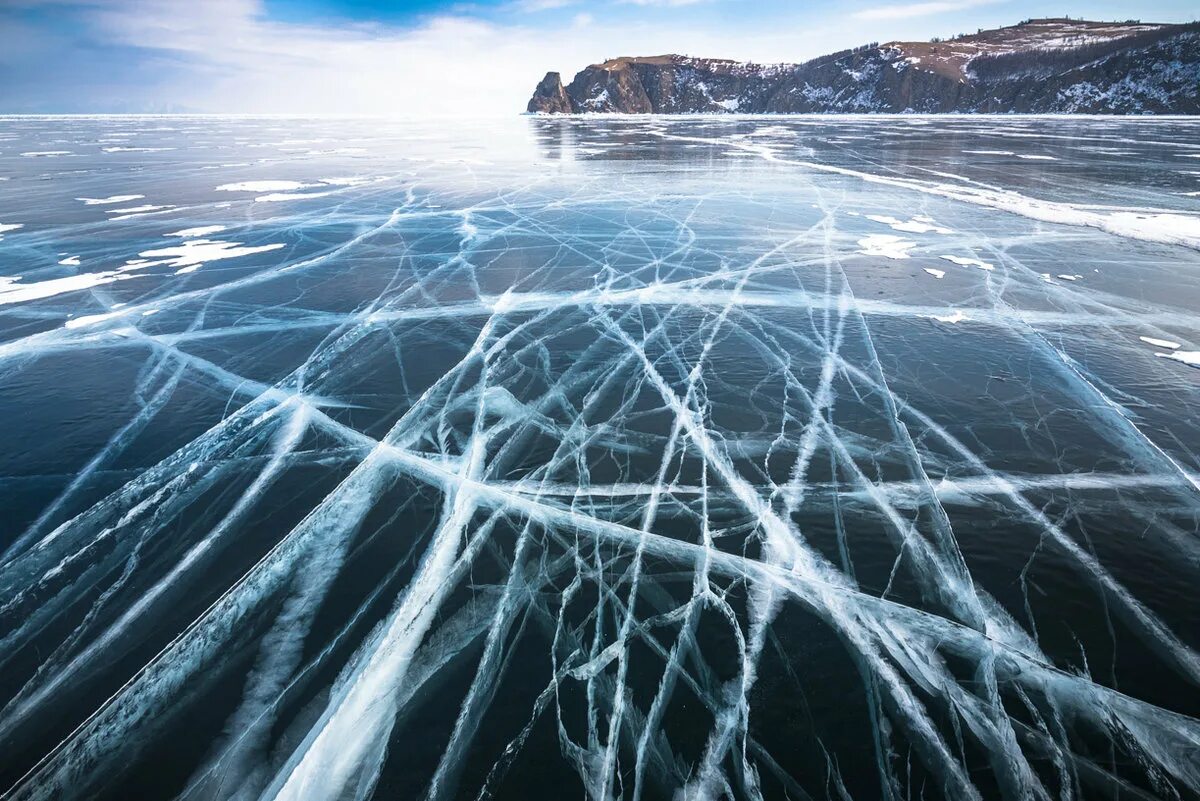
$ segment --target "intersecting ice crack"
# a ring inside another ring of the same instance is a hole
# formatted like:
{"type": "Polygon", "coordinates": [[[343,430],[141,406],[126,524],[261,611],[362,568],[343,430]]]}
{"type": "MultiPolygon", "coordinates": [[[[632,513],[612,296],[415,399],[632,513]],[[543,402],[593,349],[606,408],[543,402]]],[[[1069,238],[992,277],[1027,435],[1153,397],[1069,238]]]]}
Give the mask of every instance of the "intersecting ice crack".
{"type": "MultiPolygon", "coordinates": [[[[103,409],[104,434],[7,541],[0,562],[0,676],[0,746],[16,756],[0,780],[14,799],[118,797],[128,781],[148,796],[190,799],[627,798],[1200,798],[1200,673],[1194,596],[1163,601],[1200,574],[1197,426],[1182,411],[1200,395],[1189,367],[1154,357],[1154,348],[1195,344],[1195,313],[1053,261],[1118,249],[1126,269],[1153,276],[1160,262],[1200,267],[1188,211],[1041,200],[946,167],[880,170],[820,137],[853,130],[885,147],[921,135],[896,122],[565,121],[528,123],[541,142],[613,137],[663,173],[647,177],[612,162],[532,179],[530,163],[485,165],[468,145],[413,162],[411,129],[372,131],[405,143],[391,175],[322,181],[314,175],[351,173],[339,163],[293,173],[222,175],[208,206],[142,192],[191,215],[120,221],[154,237],[218,231],[241,242],[235,256],[154,285],[154,264],[104,279],[126,253],[79,256],[85,315],[48,284],[7,306],[0,376],[40,386],[79,353],[133,365],[129,405],[103,409]],[[670,161],[701,147],[772,172],[728,184],[670,161]],[[228,212],[228,187],[322,187],[272,204],[240,199],[246,222],[228,212]],[[906,233],[902,263],[859,244],[899,225],[906,233]],[[1047,283],[1063,268],[1086,279],[1047,283]]],[[[942,120],[946,132],[1018,152],[1028,131],[1018,119],[1007,132],[942,120]]],[[[114,200],[122,186],[79,184],[63,196],[114,200]]],[[[239,121],[230,130],[263,140],[265,122],[239,121]]],[[[1098,122],[1092,139],[1128,138],[1098,122]]],[[[1185,148],[1195,128],[1164,131],[1185,148]]]]}

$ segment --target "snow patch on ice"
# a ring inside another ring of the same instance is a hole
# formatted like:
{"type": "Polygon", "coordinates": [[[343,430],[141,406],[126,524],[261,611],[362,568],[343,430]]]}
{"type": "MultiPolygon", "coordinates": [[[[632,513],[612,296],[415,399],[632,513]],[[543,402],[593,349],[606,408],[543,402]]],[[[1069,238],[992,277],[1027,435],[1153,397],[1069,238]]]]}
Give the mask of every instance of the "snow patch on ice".
{"type": "Polygon", "coordinates": [[[114,195],[104,198],[94,198],[80,197],[75,199],[82,202],[86,205],[100,205],[129,202],[129,201],[142,199],[146,196],[139,194],[131,194],[127,195],[114,195]]]}
{"type": "Polygon", "coordinates": [[[373,178],[360,176],[352,176],[350,177],[341,177],[323,178],[319,179],[320,183],[329,185],[340,186],[354,186],[370,182],[373,178]]]}
{"type": "Polygon", "coordinates": [[[25,284],[16,279],[12,282],[0,284],[0,305],[25,302],[42,299],[70,292],[87,289],[136,276],[114,271],[107,271],[95,273],[85,273],[73,276],[25,284]]]}
{"type": "Polygon", "coordinates": [[[304,188],[310,185],[299,182],[287,180],[261,180],[230,183],[217,186],[214,191],[251,192],[270,192],[295,190],[304,188]]]}
{"type": "Polygon", "coordinates": [[[201,239],[189,239],[178,245],[164,248],[157,248],[141,252],[139,256],[149,259],[155,259],[168,266],[182,268],[176,273],[193,271],[204,263],[277,250],[284,247],[283,243],[247,247],[235,242],[201,239]]]}
{"type": "Polygon", "coordinates": [[[926,233],[933,232],[941,234],[952,234],[951,230],[937,225],[931,218],[924,216],[917,216],[905,221],[886,215],[867,215],[867,219],[888,225],[895,230],[912,233],[926,233]]]}
{"type": "Polygon", "coordinates": [[[127,312],[120,310],[97,314],[81,316],[67,320],[65,324],[65,328],[73,329],[87,326],[122,316],[127,312]]]}
{"type": "Polygon", "coordinates": [[[134,147],[113,146],[100,148],[104,153],[129,152],[153,152],[170,151],[176,149],[171,147],[134,147]]]}
{"type": "Polygon", "coordinates": [[[329,195],[331,192],[290,193],[284,192],[282,193],[272,193],[265,195],[255,197],[255,202],[279,202],[311,198],[317,198],[329,195]]]}
{"type": "Polygon", "coordinates": [[[225,225],[212,225],[210,226],[202,226],[190,228],[166,234],[163,236],[186,238],[201,237],[220,232],[227,229],[225,225]]]}
{"type": "Polygon", "coordinates": [[[894,259],[906,259],[911,257],[907,251],[916,246],[916,242],[893,235],[885,234],[873,234],[858,240],[858,244],[860,248],[859,253],[870,256],[879,256],[894,259]]]}
{"type": "Polygon", "coordinates": [[[994,265],[977,259],[950,255],[941,255],[940,258],[951,262],[960,266],[973,266],[986,271],[990,271],[994,270],[994,265]]]}
{"type": "Polygon", "coordinates": [[[110,221],[117,221],[150,214],[158,214],[174,210],[176,207],[170,204],[164,205],[145,204],[140,206],[106,210],[105,213],[116,216],[109,217],[110,221]]]}
{"type": "Polygon", "coordinates": [[[1173,360],[1178,361],[1187,365],[1200,368],[1200,351],[1176,351],[1172,353],[1162,353],[1156,354],[1156,356],[1173,360]]]}
{"type": "Polygon", "coordinates": [[[1143,336],[1139,336],[1139,339],[1144,342],[1153,346],[1173,350],[1180,348],[1182,343],[1156,338],[1143,336]]]}
{"type": "Polygon", "coordinates": [[[961,309],[956,309],[951,315],[930,315],[929,318],[939,322],[950,324],[954,324],[969,319],[962,311],[961,309]]]}
{"type": "Polygon", "coordinates": [[[932,276],[936,279],[942,279],[946,275],[945,271],[939,269],[933,268],[924,268],[924,271],[932,276]]]}
{"type": "Polygon", "coordinates": [[[1168,213],[1156,213],[1116,212],[1109,215],[1106,230],[1115,233],[1171,243],[1182,243],[1187,242],[1195,246],[1200,244],[1200,216],[1168,213]]]}

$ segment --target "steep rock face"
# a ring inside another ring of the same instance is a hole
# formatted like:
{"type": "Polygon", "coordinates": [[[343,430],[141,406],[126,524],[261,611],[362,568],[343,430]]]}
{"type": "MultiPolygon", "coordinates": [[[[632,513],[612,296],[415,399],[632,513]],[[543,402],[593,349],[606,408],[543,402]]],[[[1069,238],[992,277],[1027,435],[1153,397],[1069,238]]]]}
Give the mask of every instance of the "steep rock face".
{"type": "Polygon", "coordinates": [[[531,112],[552,113],[570,113],[574,110],[571,101],[562,83],[560,74],[556,72],[548,72],[536,88],[534,93],[527,106],[527,111],[531,112]]]}
{"type": "Polygon", "coordinates": [[[1019,25],[965,36],[946,42],[893,43],[860,47],[797,65],[764,65],[672,55],[615,59],[583,69],[561,93],[548,86],[549,74],[529,103],[529,111],[647,113],[989,112],[1142,114],[1149,113],[1200,114],[1200,25],[1145,25],[1138,23],[1098,23],[1069,20],[1033,20],[1019,25]]]}
{"type": "Polygon", "coordinates": [[[880,48],[867,48],[826,60],[821,60],[797,67],[780,80],[763,111],[777,113],[803,113],[832,111],[853,113],[878,112],[904,112],[933,113],[955,109],[973,100],[974,86],[960,77],[951,77],[932,70],[920,70],[903,55],[903,50],[893,45],[880,48]]]}
{"type": "Polygon", "coordinates": [[[640,76],[627,60],[618,60],[586,69],[575,76],[567,91],[577,111],[589,112],[651,113],[655,110],[640,76]]]}
{"type": "Polygon", "coordinates": [[[1166,38],[1143,47],[1124,51],[1059,71],[1034,66],[1014,70],[1002,78],[987,83],[988,93],[979,99],[975,110],[1028,112],[1158,114],[1200,114],[1200,31],[1190,31],[1166,38]]]}

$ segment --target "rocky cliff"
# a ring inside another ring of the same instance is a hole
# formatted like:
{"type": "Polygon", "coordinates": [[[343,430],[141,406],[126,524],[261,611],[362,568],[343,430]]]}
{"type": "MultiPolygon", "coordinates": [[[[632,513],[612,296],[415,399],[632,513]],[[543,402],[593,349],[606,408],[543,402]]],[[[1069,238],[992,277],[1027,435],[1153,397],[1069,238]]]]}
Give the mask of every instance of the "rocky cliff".
{"type": "Polygon", "coordinates": [[[767,65],[674,55],[618,58],[586,67],[565,87],[558,73],[547,73],[530,100],[527,111],[544,113],[704,113],[915,112],[919,113],[980,112],[1151,114],[1200,114],[1200,24],[1172,25],[1091,22],[1062,19],[1041,19],[943,41],[872,44],[796,64],[767,65]]]}

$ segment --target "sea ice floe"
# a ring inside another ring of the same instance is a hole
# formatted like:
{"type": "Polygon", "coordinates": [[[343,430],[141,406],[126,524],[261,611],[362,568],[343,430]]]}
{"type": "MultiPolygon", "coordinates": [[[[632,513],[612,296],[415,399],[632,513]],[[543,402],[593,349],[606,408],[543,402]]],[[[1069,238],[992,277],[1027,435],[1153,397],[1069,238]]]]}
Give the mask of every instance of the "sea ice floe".
{"type": "Polygon", "coordinates": [[[1068,281],[1076,281],[1083,276],[1076,274],[1059,274],[1056,276],[1060,279],[1068,281]]]}
{"type": "Polygon", "coordinates": [[[994,270],[994,265],[977,259],[952,255],[941,255],[940,258],[951,262],[960,266],[973,266],[986,271],[990,271],[994,270]]]}
{"type": "Polygon", "coordinates": [[[933,268],[924,268],[924,271],[932,276],[937,279],[942,279],[945,275],[945,271],[939,269],[933,268]]]}
{"type": "Polygon", "coordinates": [[[1144,342],[1153,346],[1173,350],[1180,348],[1182,343],[1161,339],[1143,336],[1139,336],[1139,339],[1144,342]]]}
{"type": "Polygon", "coordinates": [[[859,253],[870,256],[879,256],[894,259],[906,259],[911,257],[907,251],[916,246],[916,242],[893,235],[883,234],[873,234],[866,237],[859,239],[857,243],[860,248],[859,253]]]}
{"type": "Polygon", "coordinates": [[[1059,160],[1055,157],[1046,155],[1028,154],[1020,154],[1016,157],[1027,160],[1059,160]]]}
{"type": "Polygon", "coordinates": [[[80,258],[77,256],[70,256],[59,261],[58,264],[65,266],[80,266],[80,258]]]}
{"type": "Polygon", "coordinates": [[[52,157],[57,156],[72,155],[72,151],[29,151],[21,153],[22,156],[27,157],[52,157]]]}

